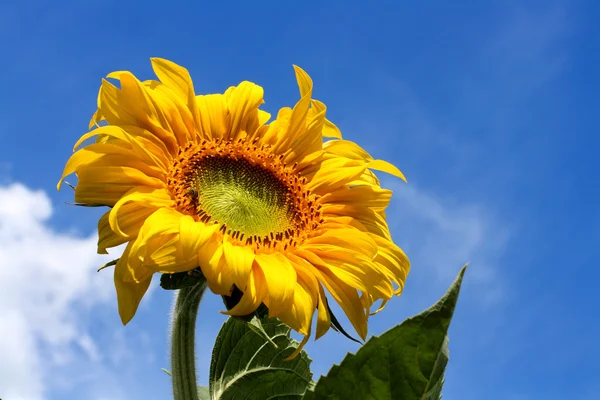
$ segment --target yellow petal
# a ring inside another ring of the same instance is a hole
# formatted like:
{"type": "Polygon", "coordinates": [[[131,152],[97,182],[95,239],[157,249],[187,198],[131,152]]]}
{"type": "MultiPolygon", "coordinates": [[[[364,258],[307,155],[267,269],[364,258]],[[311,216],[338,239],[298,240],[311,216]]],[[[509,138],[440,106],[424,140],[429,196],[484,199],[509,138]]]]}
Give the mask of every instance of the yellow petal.
{"type": "Polygon", "coordinates": [[[323,146],[323,139],[322,132],[325,119],[326,108],[324,104],[318,101],[314,100],[313,101],[307,117],[308,123],[305,131],[299,134],[298,136],[291,145],[291,149],[284,161],[290,164],[301,160],[306,156],[315,152],[321,151],[323,146]]]}
{"type": "Polygon", "coordinates": [[[226,136],[230,130],[230,126],[227,105],[224,94],[212,94],[210,95],[205,95],[197,96],[195,100],[197,105],[199,122],[199,136],[206,139],[222,138],[226,136]]]}
{"type": "Polygon", "coordinates": [[[148,261],[149,256],[157,249],[165,244],[173,242],[179,230],[179,221],[182,215],[174,210],[164,208],[160,208],[147,218],[139,232],[138,236],[133,243],[131,251],[131,256],[138,259],[140,265],[148,261]]]}
{"type": "MultiPolygon", "coordinates": [[[[174,203],[165,189],[158,189],[142,186],[133,188],[117,202],[109,213],[109,219],[110,229],[124,238],[130,237],[120,227],[119,221],[128,210],[121,208],[129,203],[134,203],[134,206],[140,208],[141,214],[148,214],[147,207],[151,210],[155,210],[160,207],[169,207],[174,204],[174,203]]],[[[133,208],[131,212],[136,212],[136,208],[133,208]]]]}
{"type": "Polygon", "coordinates": [[[127,71],[120,71],[110,75],[120,81],[121,90],[107,83],[108,90],[102,90],[100,104],[104,104],[102,97],[104,92],[111,93],[108,102],[113,109],[106,110],[101,108],[99,112],[106,118],[110,125],[116,125],[124,127],[137,126],[151,131],[154,136],[165,144],[170,154],[177,154],[177,141],[181,144],[186,142],[195,130],[192,112],[172,91],[164,85],[156,81],[140,82],[134,75],[127,71]]]}
{"type": "Polygon", "coordinates": [[[111,125],[136,125],[136,118],[127,110],[125,110],[119,102],[118,95],[119,90],[116,86],[104,79],[103,78],[99,94],[98,106],[99,114],[111,125]]]}
{"type": "Polygon", "coordinates": [[[116,289],[119,313],[121,320],[124,325],[128,323],[134,316],[141,300],[148,288],[152,278],[151,275],[141,282],[136,282],[130,276],[130,270],[127,266],[129,251],[131,244],[126,249],[123,255],[116,264],[114,274],[114,280],[116,289]]]}
{"type": "Polygon", "coordinates": [[[312,81],[308,75],[301,68],[294,66],[297,80],[301,95],[301,99],[297,102],[292,111],[286,131],[284,140],[280,143],[279,148],[285,147],[289,148],[291,143],[301,134],[306,130],[306,119],[311,102],[312,90],[312,81]]]}
{"type": "Polygon", "coordinates": [[[79,183],[90,182],[109,185],[114,184],[120,184],[134,186],[146,186],[160,189],[165,187],[165,183],[160,179],[148,176],[138,169],[127,166],[118,166],[100,165],[96,164],[92,166],[88,166],[76,170],[78,175],[79,183]]]}
{"type": "Polygon", "coordinates": [[[121,74],[129,73],[129,71],[123,70],[117,70],[119,71],[114,71],[110,73],[106,76],[106,78],[117,79],[117,80],[120,79],[121,74]]]}
{"type": "MultiPolygon", "coordinates": [[[[73,151],[78,149],[84,141],[94,136],[103,135],[118,139],[113,145],[112,153],[127,154],[121,152],[125,151],[129,147],[135,156],[147,163],[166,169],[166,165],[163,157],[160,156],[163,154],[157,154],[149,150],[144,144],[140,142],[141,137],[137,137],[129,133],[121,127],[113,126],[103,126],[84,134],[76,143],[73,149],[73,151]],[[119,151],[116,145],[118,144],[125,149],[119,151]]],[[[86,148],[90,149],[91,145],[86,148]]]]}
{"type": "Polygon", "coordinates": [[[327,302],[325,293],[322,286],[319,284],[319,291],[318,312],[317,327],[316,331],[315,340],[321,337],[330,329],[331,325],[331,320],[329,312],[326,303],[327,302]]]}
{"type": "Polygon", "coordinates": [[[256,264],[262,269],[266,283],[268,292],[267,300],[266,304],[269,309],[269,317],[276,317],[284,310],[290,307],[293,300],[293,295],[296,284],[296,273],[289,260],[283,255],[279,253],[271,254],[257,254],[255,260],[256,264]]]}
{"type": "MultiPolygon", "coordinates": [[[[77,166],[75,170],[79,178],[79,182],[81,182],[81,170],[92,169],[101,170],[105,168],[125,168],[129,170],[136,170],[136,174],[144,175],[155,182],[156,178],[160,183],[166,180],[165,171],[161,168],[143,161],[139,159],[136,155],[130,152],[127,154],[121,154],[114,152],[116,153],[110,153],[81,165],[77,166]]],[[[123,170],[124,177],[128,177],[128,173],[123,170]]],[[[86,149],[90,148],[95,145],[87,146],[86,149]]],[[[159,183],[159,187],[164,184],[159,183]]],[[[100,145],[105,146],[105,144],[101,144],[100,145]]]]}
{"type": "Polygon", "coordinates": [[[400,178],[401,179],[406,182],[406,179],[402,172],[395,166],[387,161],[381,160],[373,160],[367,164],[367,168],[385,172],[400,178]]]}
{"type": "Polygon", "coordinates": [[[342,135],[341,132],[337,126],[330,121],[326,119],[323,128],[323,137],[329,138],[333,138],[342,139],[342,135]]]}
{"type": "Polygon", "coordinates": [[[306,343],[307,343],[310,336],[310,331],[309,334],[305,335],[301,342],[300,342],[298,346],[291,355],[285,358],[284,361],[288,361],[294,359],[302,350],[306,343]]]}
{"type": "Polygon", "coordinates": [[[153,133],[141,127],[137,126],[125,125],[127,126],[121,126],[122,129],[137,140],[143,150],[151,153],[150,157],[156,161],[156,165],[162,166],[165,170],[172,164],[173,156],[165,143],[153,133]]]}
{"type": "Polygon", "coordinates": [[[249,248],[245,246],[239,246],[231,244],[229,241],[224,241],[223,247],[227,273],[231,275],[232,280],[241,291],[246,291],[245,286],[248,280],[248,276],[252,268],[255,256],[254,252],[249,248]]]}
{"type": "MultiPolygon", "coordinates": [[[[69,175],[75,171],[78,166],[89,164],[93,162],[107,153],[105,153],[87,149],[82,149],[71,156],[67,162],[63,171],[63,173],[57,185],[57,190],[61,191],[60,190],[65,177],[69,175]]],[[[111,148],[119,146],[101,144],[101,146],[110,146],[111,148]]]]}
{"type": "Polygon", "coordinates": [[[323,195],[332,191],[358,178],[365,170],[366,166],[358,161],[341,158],[333,158],[315,164],[304,169],[301,173],[306,174],[310,177],[307,187],[315,193],[323,195]]]}
{"type": "Polygon", "coordinates": [[[359,160],[366,162],[368,168],[388,173],[398,177],[405,181],[406,179],[400,170],[391,163],[381,160],[376,160],[357,144],[353,142],[345,140],[333,140],[325,143],[323,147],[329,153],[337,155],[348,159],[359,160]]]}
{"type": "Polygon", "coordinates": [[[224,271],[225,261],[222,241],[212,240],[200,249],[198,256],[199,265],[207,281],[208,286],[213,293],[221,295],[230,295],[234,283],[232,277],[228,274],[226,268],[224,271]]]}
{"type": "Polygon", "coordinates": [[[92,166],[88,165],[83,168],[77,169],[78,183],[75,194],[75,201],[86,204],[101,204],[109,206],[113,206],[118,200],[134,187],[139,186],[146,186],[159,189],[165,186],[164,182],[158,179],[149,177],[137,169],[129,167],[109,166],[96,165],[92,166]]]}
{"type": "Polygon", "coordinates": [[[325,226],[323,232],[304,242],[302,248],[318,249],[324,245],[329,245],[338,247],[341,250],[351,250],[359,253],[371,259],[377,254],[377,245],[375,242],[369,235],[351,227],[344,229],[332,229],[326,230],[325,226]]]}
{"type": "Polygon", "coordinates": [[[149,270],[156,272],[171,273],[188,271],[198,266],[199,262],[199,251],[212,236],[218,227],[213,225],[207,226],[200,222],[196,222],[189,216],[185,216],[174,210],[161,208],[149,217],[145,222],[132,246],[131,254],[135,257],[130,262],[134,267],[138,264],[149,270]]]}
{"type": "Polygon", "coordinates": [[[351,141],[345,140],[331,140],[324,143],[324,149],[329,153],[337,155],[346,158],[355,160],[359,160],[369,162],[373,160],[372,156],[357,144],[351,141]]]}
{"type": "Polygon", "coordinates": [[[291,309],[283,312],[279,318],[300,333],[306,335],[310,335],[312,320],[317,304],[319,304],[319,282],[311,270],[311,267],[307,268],[307,264],[305,260],[293,254],[286,254],[292,263],[297,274],[297,284],[294,293],[294,303],[291,309]],[[285,319],[290,319],[290,323],[285,319]]]}
{"type": "Polygon", "coordinates": [[[341,205],[324,205],[321,210],[325,223],[333,222],[342,225],[350,225],[362,231],[371,233],[391,241],[389,229],[384,217],[380,215],[371,209],[364,207],[341,205]]]}
{"type": "MultiPolygon", "coordinates": [[[[164,110],[159,107],[155,102],[148,88],[143,85],[134,75],[128,72],[123,72],[120,76],[121,89],[118,93],[118,100],[120,105],[135,117],[138,126],[142,126],[152,132],[159,138],[175,153],[178,147],[178,140],[183,141],[186,139],[178,138],[177,134],[171,126],[170,121],[166,118],[164,110]]],[[[172,106],[171,115],[178,115],[176,108],[172,106]]]]}
{"type": "Polygon", "coordinates": [[[115,233],[110,227],[109,218],[111,211],[106,212],[100,219],[98,223],[98,254],[107,254],[106,249],[117,246],[130,240],[136,237],[144,222],[157,208],[143,207],[136,203],[128,203],[122,207],[118,217],[118,224],[123,233],[125,233],[125,237],[115,233]]]}
{"type": "Polygon", "coordinates": [[[300,92],[301,97],[310,96],[312,95],[312,91],[313,85],[312,81],[310,77],[303,69],[298,66],[294,65],[294,68],[298,85],[300,92]]]}
{"type": "Polygon", "coordinates": [[[365,313],[357,291],[343,282],[332,273],[328,271],[319,271],[319,279],[324,285],[332,296],[338,303],[345,313],[360,337],[364,340],[366,339],[368,327],[367,326],[367,317],[365,313]]]}
{"type": "Polygon", "coordinates": [[[398,285],[398,287],[395,291],[396,296],[400,294],[402,290],[408,274],[410,270],[410,261],[402,250],[390,240],[381,237],[373,236],[378,246],[378,253],[374,260],[377,263],[385,270],[389,272],[388,276],[390,280],[398,285]]]}
{"type": "Polygon", "coordinates": [[[154,71],[161,81],[177,94],[180,100],[185,102],[190,110],[195,122],[196,127],[200,130],[200,135],[202,135],[202,117],[203,113],[197,104],[193,83],[190,75],[187,69],[167,60],[159,58],[152,58],[151,60],[154,71]]]}
{"type": "MultiPolygon", "coordinates": [[[[301,276],[303,281],[308,283],[307,287],[309,288],[313,297],[313,303],[317,304],[318,317],[317,322],[317,330],[315,340],[324,335],[329,329],[331,325],[331,321],[329,311],[327,306],[325,293],[322,286],[315,275],[315,267],[305,259],[293,254],[288,254],[288,256],[293,263],[298,275],[301,276]]],[[[323,263],[322,260],[318,260],[316,264],[323,263]]],[[[313,258],[316,260],[319,258],[315,257],[313,258]]]]}
{"type": "Polygon", "coordinates": [[[227,97],[228,107],[230,111],[230,127],[228,139],[235,140],[242,137],[242,133],[251,132],[258,128],[259,122],[257,110],[260,105],[264,102],[263,97],[264,92],[262,87],[248,81],[244,81],[227,93],[227,97]]]}
{"type": "Polygon", "coordinates": [[[316,253],[326,264],[326,268],[335,274],[341,280],[350,286],[364,292],[371,294],[377,299],[381,298],[388,299],[392,297],[394,291],[388,277],[381,270],[377,263],[364,259],[359,262],[345,259],[341,256],[342,252],[340,252],[334,256],[330,254],[316,253]]]}
{"type": "Polygon", "coordinates": [[[341,307],[357,332],[362,339],[366,339],[367,331],[367,317],[364,310],[356,289],[346,284],[328,269],[323,261],[318,258],[314,253],[300,249],[296,249],[295,254],[304,259],[314,266],[313,272],[317,278],[327,289],[334,299],[341,307]]]}
{"type": "Polygon", "coordinates": [[[392,191],[371,185],[359,185],[357,186],[346,186],[340,187],[322,196],[320,200],[320,204],[330,204],[334,203],[362,207],[379,207],[384,208],[388,206],[392,195],[392,191]]]}
{"type": "Polygon", "coordinates": [[[303,335],[309,335],[310,333],[312,318],[316,308],[315,298],[309,292],[301,279],[298,279],[296,286],[293,293],[293,300],[290,307],[283,310],[278,316],[281,321],[303,335]]]}
{"type": "Polygon", "coordinates": [[[259,124],[262,125],[266,124],[270,119],[271,118],[271,114],[263,110],[258,109],[258,116],[259,124]]]}
{"type": "Polygon", "coordinates": [[[172,132],[175,136],[180,147],[191,141],[194,141],[196,137],[196,131],[194,117],[191,111],[185,102],[175,95],[171,89],[165,85],[158,83],[156,85],[147,87],[149,96],[154,104],[161,127],[172,132]]]}
{"type": "Polygon", "coordinates": [[[260,144],[270,145],[275,152],[280,146],[283,150],[279,152],[284,154],[287,149],[283,144],[287,139],[285,132],[288,126],[292,111],[290,107],[282,107],[279,111],[275,120],[265,126],[266,130],[263,131],[259,130],[254,135],[249,137],[247,140],[258,140],[260,144]],[[256,135],[259,131],[261,135],[256,135]]]}
{"type": "Polygon", "coordinates": [[[118,74],[118,78],[122,89],[118,93],[118,98],[121,104],[133,115],[134,115],[137,121],[143,123],[152,120],[158,119],[157,110],[150,97],[146,89],[138,79],[134,75],[127,71],[123,71],[118,74]]]}
{"type": "Polygon", "coordinates": [[[151,58],[152,67],[156,75],[160,80],[163,83],[176,93],[180,99],[187,102],[191,96],[194,97],[194,88],[192,80],[188,70],[175,63],[165,59],[159,58],[151,58]]]}
{"type": "Polygon", "coordinates": [[[222,313],[226,315],[241,316],[247,315],[255,311],[265,299],[267,296],[267,285],[261,268],[255,263],[254,263],[249,275],[248,281],[246,285],[241,298],[237,305],[230,310],[222,313]]]}
{"type": "Polygon", "coordinates": [[[96,110],[92,116],[88,125],[88,129],[92,130],[91,129],[95,126],[98,126],[98,124],[103,118],[101,115],[99,110],[96,110]]]}
{"type": "Polygon", "coordinates": [[[180,241],[181,251],[184,258],[195,257],[200,250],[213,236],[217,232],[220,227],[216,224],[207,225],[201,222],[194,221],[193,217],[185,215],[180,220],[180,241]]]}

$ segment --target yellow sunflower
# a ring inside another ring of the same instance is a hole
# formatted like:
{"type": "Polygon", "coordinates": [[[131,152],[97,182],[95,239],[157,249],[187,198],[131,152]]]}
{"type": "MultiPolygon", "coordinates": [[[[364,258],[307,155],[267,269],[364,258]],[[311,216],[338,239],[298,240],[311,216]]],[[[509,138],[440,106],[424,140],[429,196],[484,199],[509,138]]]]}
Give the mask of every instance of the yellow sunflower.
{"type": "Polygon", "coordinates": [[[304,336],[303,345],[311,334],[312,319],[317,310],[316,339],[330,328],[330,317],[326,301],[326,291],[340,304],[359,336],[365,340],[373,303],[382,299],[381,307],[395,294],[400,294],[410,266],[402,250],[391,239],[384,211],[390,200],[391,191],[382,189],[372,170],[380,170],[405,179],[396,166],[373,158],[354,142],[342,140],[340,130],[325,117],[326,105],[312,98],[312,80],[302,69],[294,67],[301,97],[293,108],[283,107],[271,123],[269,114],[258,108],[263,102],[263,88],[246,80],[220,94],[196,95],[188,70],[166,59],[153,58],[152,66],[159,80],[140,81],[129,71],[116,71],[106,76],[119,82],[118,87],[103,79],[98,97],[98,108],[90,123],[90,130],[77,141],[57,188],[70,173],[76,173],[75,202],[111,207],[98,222],[98,253],[127,242],[125,250],[115,266],[114,276],[120,317],[125,325],[133,317],[154,273],[176,273],[200,267],[212,292],[228,296],[236,286],[243,294],[238,304],[226,313],[232,315],[248,315],[264,303],[271,317],[276,317],[304,336]],[[82,147],[85,141],[94,136],[96,141],[82,147]]]}

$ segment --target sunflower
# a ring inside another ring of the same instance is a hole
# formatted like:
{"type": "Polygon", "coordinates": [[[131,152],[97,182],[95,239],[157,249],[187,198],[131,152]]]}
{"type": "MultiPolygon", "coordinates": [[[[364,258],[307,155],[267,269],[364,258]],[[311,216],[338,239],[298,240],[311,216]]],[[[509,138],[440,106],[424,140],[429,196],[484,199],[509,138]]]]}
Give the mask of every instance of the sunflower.
{"type": "Polygon", "coordinates": [[[124,324],[131,320],[155,273],[177,273],[200,267],[212,293],[229,296],[235,288],[243,293],[239,302],[225,314],[236,316],[251,314],[262,304],[267,305],[269,317],[276,317],[304,336],[300,349],[311,335],[312,322],[316,311],[316,339],[330,328],[331,318],[325,291],[340,305],[362,340],[367,336],[367,320],[375,302],[381,300],[380,310],[392,296],[400,294],[410,266],[403,251],[393,243],[384,213],[391,197],[391,191],[382,189],[372,170],[384,171],[405,180],[401,172],[390,163],[374,159],[356,143],[342,139],[339,129],[325,117],[326,105],[312,98],[313,80],[301,69],[294,66],[301,97],[293,108],[284,107],[270,124],[271,115],[259,108],[263,102],[263,88],[247,80],[226,90],[224,94],[196,95],[188,70],[168,60],[155,58],[150,61],[159,80],[140,81],[129,71],[117,71],[108,75],[118,86],[104,79],[99,90],[98,107],[90,122],[90,131],[80,138],[58,184],[58,190],[67,174],[77,174],[76,203],[111,207],[98,221],[98,253],[106,254],[108,248],[128,243],[114,270],[119,313],[124,324]]]}

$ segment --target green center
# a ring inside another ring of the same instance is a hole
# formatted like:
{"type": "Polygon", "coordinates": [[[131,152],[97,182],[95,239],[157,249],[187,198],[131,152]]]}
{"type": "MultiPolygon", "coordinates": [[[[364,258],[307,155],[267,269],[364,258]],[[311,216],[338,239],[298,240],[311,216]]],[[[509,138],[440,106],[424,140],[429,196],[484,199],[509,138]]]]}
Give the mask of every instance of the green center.
{"type": "Polygon", "coordinates": [[[226,224],[228,230],[238,231],[247,236],[266,236],[272,233],[282,232],[290,228],[290,218],[292,214],[289,204],[289,193],[287,187],[270,171],[260,166],[251,164],[243,159],[237,160],[219,156],[212,156],[203,159],[198,165],[196,187],[200,207],[214,220],[221,224],[226,224]]]}

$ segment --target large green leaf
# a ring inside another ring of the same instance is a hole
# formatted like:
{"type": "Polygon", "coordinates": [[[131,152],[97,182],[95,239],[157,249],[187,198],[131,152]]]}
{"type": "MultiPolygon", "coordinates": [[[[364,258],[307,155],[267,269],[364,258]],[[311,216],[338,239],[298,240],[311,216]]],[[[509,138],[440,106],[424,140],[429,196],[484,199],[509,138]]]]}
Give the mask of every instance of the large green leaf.
{"type": "Polygon", "coordinates": [[[210,397],[209,388],[205,386],[198,386],[197,389],[198,400],[210,400],[210,397]]]}
{"type": "Polygon", "coordinates": [[[454,312],[466,266],[460,272],[457,278],[448,291],[435,305],[423,312],[407,320],[378,337],[373,337],[354,354],[348,354],[339,366],[332,367],[327,376],[321,377],[313,390],[307,391],[304,400],[318,400],[322,399],[335,400],[357,399],[364,400],[440,400],[444,371],[448,361],[447,332],[454,312]]]}
{"type": "Polygon", "coordinates": [[[264,400],[268,399],[289,400],[296,400],[300,399],[311,381],[312,374],[309,368],[311,361],[304,350],[293,360],[284,360],[298,347],[298,342],[290,338],[290,328],[276,319],[265,318],[260,319],[262,334],[256,332],[256,326],[250,328],[247,323],[235,318],[229,318],[218,334],[212,356],[210,371],[210,399],[215,400],[264,400]],[[264,334],[268,335],[270,340],[265,339],[264,334]]]}

